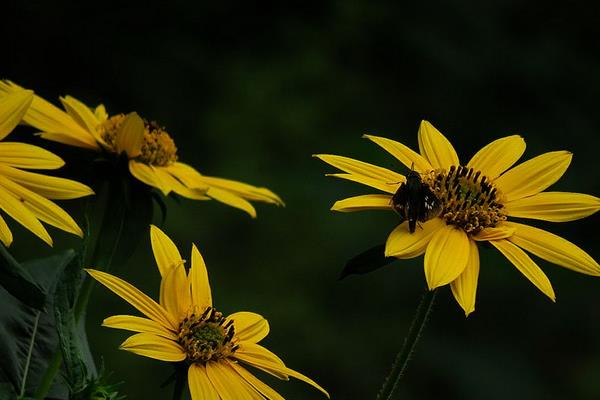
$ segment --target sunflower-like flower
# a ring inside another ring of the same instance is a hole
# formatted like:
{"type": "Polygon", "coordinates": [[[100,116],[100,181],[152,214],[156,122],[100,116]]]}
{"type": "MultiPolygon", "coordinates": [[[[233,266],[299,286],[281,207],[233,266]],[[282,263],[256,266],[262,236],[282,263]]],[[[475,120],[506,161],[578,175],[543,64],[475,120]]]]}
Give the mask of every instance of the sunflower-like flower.
{"type": "MultiPolygon", "coordinates": [[[[573,155],[567,151],[549,152],[528,160],[512,168],[525,151],[525,140],[516,134],[493,141],[475,154],[467,164],[461,164],[453,145],[428,121],[422,121],[418,133],[419,153],[396,141],[378,136],[364,136],[384,149],[403,164],[419,173],[422,181],[435,195],[441,206],[439,215],[424,222],[411,234],[406,220],[391,232],[385,246],[385,256],[403,259],[413,258],[425,254],[424,263],[425,277],[430,290],[449,284],[455,298],[467,315],[474,311],[477,286],[480,265],[477,242],[488,242],[496,248],[528,279],[554,302],[555,294],[547,276],[525,251],[555,264],[587,275],[600,276],[600,267],[596,261],[578,246],[545,230],[508,220],[513,217],[559,222],[577,220],[593,214],[600,209],[600,199],[588,194],[544,191],[561,177],[570,164],[573,155]]],[[[332,176],[360,183],[379,190],[386,194],[369,194],[343,199],[333,205],[332,210],[343,212],[370,210],[395,210],[395,205],[392,199],[406,179],[404,175],[387,169],[342,156],[321,154],[315,156],[344,172],[332,176]]]]}
{"type": "Polygon", "coordinates": [[[183,259],[174,243],[157,227],[151,226],[151,240],[153,252],[162,279],[159,304],[125,281],[104,272],[88,269],[90,275],[116,294],[128,302],[148,318],[125,315],[112,316],[104,320],[103,326],[139,332],[126,340],[119,348],[143,356],[169,362],[181,362],[188,365],[188,383],[193,400],[216,399],[228,400],[247,399],[284,399],[280,395],[248,371],[243,365],[249,365],[283,380],[293,377],[314,386],[328,396],[327,392],[309,378],[287,367],[281,359],[258,343],[269,334],[269,323],[261,316],[251,312],[239,312],[225,316],[213,306],[207,271],[204,261],[196,246],[192,245],[190,270],[186,272],[183,259]]]}
{"type": "MultiPolygon", "coordinates": [[[[30,144],[1,141],[0,146],[0,209],[48,244],[52,245],[52,239],[42,222],[82,237],[84,233],[70,215],[49,199],[72,199],[87,196],[94,193],[91,188],[75,181],[31,172],[27,170],[49,170],[61,168],[65,164],[61,158],[46,150],[30,144]]],[[[0,140],[4,139],[20,122],[32,102],[34,95],[32,91],[24,90],[16,90],[0,99],[0,140]]],[[[2,217],[0,217],[0,240],[5,246],[9,246],[13,239],[11,231],[2,217]]]]}
{"type": "MultiPolygon", "coordinates": [[[[166,196],[171,192],[195,200],[208,200],[213,199],[246,212],[254,218],[257,213],[249,201],[259,201],[283,206],[282,200],[274,193],[267,189],[232,180],[202,175],[194,167],[178,161],[177,148],[170,134],[159,124],[140,118],[136,113],[108,115],[104,106],[100,105],[92,109],[73,97],[67,96],[59,98],[65,111],[58,108],[39,96],[35,96],[30,108],[23,118],[24,122],[41,131],[41,137],[50,140],[77,147],[119,155],[124,154],[128,157],[128,167],[131,174],[140,181],[159,190],[166,196]]],[[[8,81],[0,81],[0,95],[20,90],[20,86],[8,81]]]]}

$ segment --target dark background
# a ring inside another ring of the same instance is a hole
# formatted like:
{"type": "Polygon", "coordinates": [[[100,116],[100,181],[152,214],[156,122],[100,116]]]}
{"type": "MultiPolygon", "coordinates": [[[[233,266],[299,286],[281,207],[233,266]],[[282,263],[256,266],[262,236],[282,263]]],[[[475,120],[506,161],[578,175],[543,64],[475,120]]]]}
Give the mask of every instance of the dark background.
{"type": "MultiPolygon", "coordinates": [[[[198,245],[207,261],[216,305],[225,313],[251,309],[270,320],[272,332],[263,343],[295,368],[321,383],[335,399],[373,399],[402,341],[425,285],[421,259],[398,262],[369,276],[335,280],[346,258],[384,240],[398,220],[392,213],[335,214],[327,210],[336,199],[370,192],[368,188],[322,176],[332,170],[310,155],[321,152],[342,154],[397,170],[398,162],[359,136],[367,132],[390,137],[416,148],[417,123],[426,117],[454,143],[463,162],[492,139],[518,132],[527,140],[526,158],[551,150],[566,149],[575,152],[571,167],[555,189],[600,194],[598,97],[600,93],[599,11],[592,2],[530,3],[513,1],[420,3],[339,1],[309,7],[304,3],[269,6],[245,2],[174,2],[118,6],[101,3],[14,1],[3,2],[1,74],[53,101],[68,93],[92,105],[103,102],[111,113],[135,111],[166,126],[178,145],[180,158],[201,172],[267,186],[283,197],[286,208],[258,205],[258,220],[216,202],[168,201],[169,213],[165,229],[188,258],[191,241],[198,245]]],[[[434,313],[402,384],[399,399],[600,399],[600,281],[539,261],[555,285],[557,304],[551,303],[494,250],[484,248],[476,312],[466,319],[446,287],[441,290],[434,313]]],[[[170,390],[157,387],[171,372],[169,365],[116,350],[126,333],[99,327],[104,316],[134,312],[125,302],[101,288],[95,291],[88,323],[94,352],[123,384],[122,390],[130,399],[169,398],[170,390]]],[[[131,262],[114,272],[157,298],[159,281],[147,238],[143,238],[131,262]]],[[[585,220],[563,224],[532,224],[549,227],[599,258],[598,215],[585,220]]],[[[51,250],[13,223],[15,238],[12,252],[21,259],[51,250]]],[[[319,393],[296,381],[282,383],[266,377],[288,399],[319,399],[319,393]]],[[[53,229],[57,249],[78,245],[79,241],[53,229]]]]}

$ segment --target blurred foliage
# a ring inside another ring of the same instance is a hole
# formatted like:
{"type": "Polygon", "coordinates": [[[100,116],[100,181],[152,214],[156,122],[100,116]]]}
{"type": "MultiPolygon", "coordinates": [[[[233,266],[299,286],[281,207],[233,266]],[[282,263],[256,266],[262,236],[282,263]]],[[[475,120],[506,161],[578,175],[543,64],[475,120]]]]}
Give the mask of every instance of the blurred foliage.
{"type": "MultiPolygon", "coordinates": [[[[425,117],[450,138],[463,160],[494,138],[518,132],[529,144],[525,157],[563,148],[575,152],[572,166],[555,188],[600,195],[600,169],[596,167],[600,127],[596,101],[600,85],[600,53],[597,48],[599,7],[591,2],[540,3],[511,1],[463,2],[332,1],[310,6],[303,2],[284,2],[266,7],[246,2],[170,2],[112,5],[108,3],[30,2],[8,0],[0,30],[4,41],[1,74],[52,99],[68,93],[90,104],[104,102],[112,113],[135,111],[166,126],[178,144],[180,159],[197,167],[201,172],[270,187],[287,201],[284,209],[258,205],[258,220],[215,202],[168,201],[166,232],[177,241],[185,255],[194,241],[207,259],[216,305],[223,311],[253,310],[269,319],[273,331],[264,343],[292,367],[316,379],[337,399],[372,399],[398,350],[425,285],[421,259],[395,263],[372,274],[335,281],[347,259],[384,240],[397,219],[388,213],[333,214],[328,209],[334,200],[369,191],[356,185],[322,176],[331,170],[309,155],[320,151],[341,154],[397,169],[396,161],[359,136],[368,132],[396,139],[415,147],[418,122],[425,117]]],[[[554,284],[558,299],[553,305],[494,250],[483,249],[477,311],[466,320],[446,288],[441,290],[431,321],[400,389],[402,399],[591,399],[598,398],[600,391],[600,311],[595,305],[600,295],[600,281],[540,262],[554,284]]],[[[167,398],[171,388],[158,388],[171,372],[170,366],[116,350],[127,334],[99,327],[103,317],[132,311],[125,303],[102,288],[94,292],[88,319],[90,341],[95,353],[123,384],[119,391],[131,398],[167,398]]],[[[147,236],[139,242],[133,260],[112,270],[156,298],[159,280],[147,236]]],[[[599,215],[582,221],[564,224],[537,224],[569,239],[599,258],[599,215]]],[[[18,259],[34,250],[48,255],[52,250],[12,223],[16,240],[11,250],[18,259]]],[[[319,394],[300,383],[265,379],[289,399],[319,399],[319,394]]],[[[72,161],[82,153],[26,136],[72,161]]],[[[53,230],[57,249],[76,247],[78,240],[53,230]]],[[[68,202],[83,221],[78,202],[68,202]]]]}

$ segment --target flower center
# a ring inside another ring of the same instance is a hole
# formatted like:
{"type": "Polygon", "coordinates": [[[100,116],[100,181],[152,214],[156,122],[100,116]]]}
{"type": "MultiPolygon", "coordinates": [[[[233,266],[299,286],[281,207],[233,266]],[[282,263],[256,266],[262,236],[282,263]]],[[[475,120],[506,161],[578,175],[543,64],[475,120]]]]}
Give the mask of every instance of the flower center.
{"type": "Polygon", "coordinates": [[[469,234],[476,234],[488,227],[494,227],[500,222],[506,220],[506,216],[499,192],[492,182],[479,171],[474,171],[474,169],[461,166],[451,166],[448,171],[444,169],[433,171],[423,178],[423,181],[429,185],[441,203],[443,208],[440,217],[444,219],[447,224],[459,227],[469,234]]]}
{"type": "Polygon", "coordinates": [[[207,307],[201,315],[191,312],[181,323],[179,327],[178,341],[185,350],[187,354],[187,360],[192,363],[197,362],[205,363],[228,357],[239,347],[233,343],[235,331],[232,319],[227,322],[225,317],[213,307],[207,307]]]}
{"type": "MultiPolygon", "coordinates": [[[[158,166],[165,166],[174,163],[177,159],[177,149],[173,140],[166,130],[155,122],[144,120],[144,137],[140,155],[138,159],[147,164],[158,166]]],[[[125,114],[118,114],[111,117],[101,124],[97,128],[101,137],[106,143],[110,151],[116,152],[116,136],[125,118],[125,114]]]]}

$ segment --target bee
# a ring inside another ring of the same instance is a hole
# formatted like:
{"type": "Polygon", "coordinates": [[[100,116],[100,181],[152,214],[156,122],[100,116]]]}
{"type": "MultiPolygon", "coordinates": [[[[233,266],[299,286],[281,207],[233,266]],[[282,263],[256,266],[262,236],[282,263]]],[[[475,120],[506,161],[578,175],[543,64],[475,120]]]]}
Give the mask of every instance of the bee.
{"type": "Polygon", "coordinates": [[[442,210],[442,206],[440,201],[427,183],[422,182],[421,176],[418,172],[414,171],[414,164],[406,178],[406,182],[402,183],[392,197],[391,204],[393,208],[401,218],[401,223],[408,219],[409,229],[410,233],[414,233],[418,221],[423,222],[438,216],[442,210]]]}

